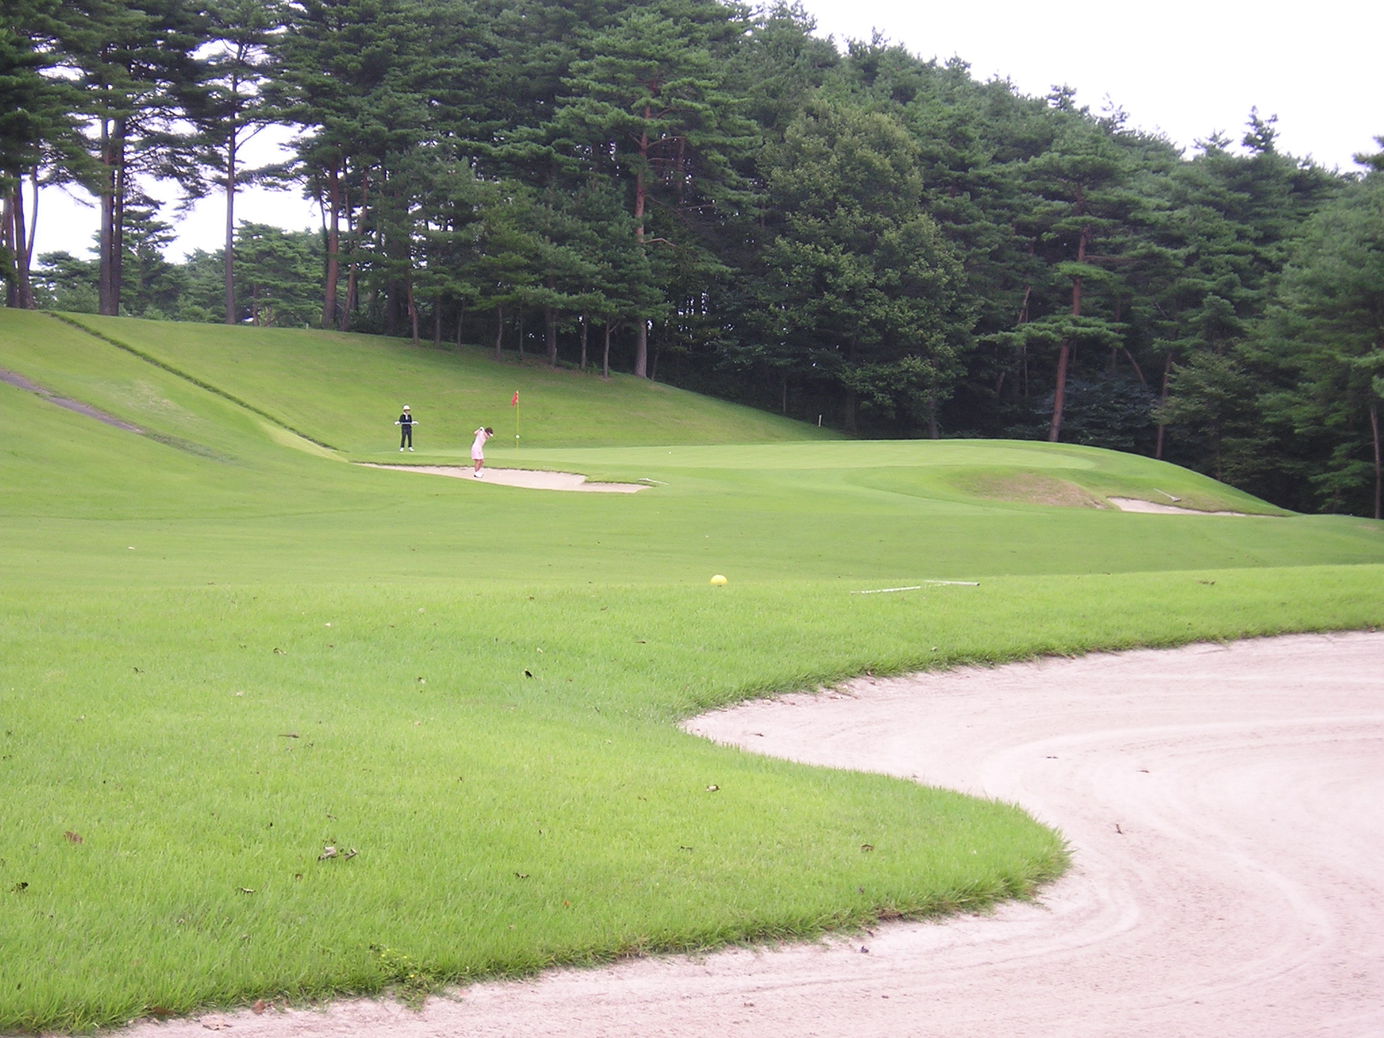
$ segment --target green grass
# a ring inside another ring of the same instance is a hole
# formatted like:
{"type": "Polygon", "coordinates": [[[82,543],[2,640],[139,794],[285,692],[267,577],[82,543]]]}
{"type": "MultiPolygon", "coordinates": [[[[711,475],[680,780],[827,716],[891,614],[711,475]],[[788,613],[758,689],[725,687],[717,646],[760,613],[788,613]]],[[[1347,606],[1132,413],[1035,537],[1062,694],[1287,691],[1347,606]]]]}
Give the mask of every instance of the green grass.
{"type": "Polygon", "coordinates": [[[506,363],[492,363],[493,351],[479,348],[440,349],[374,336],[167,323],[73,315],[73,324],[257,408],[277,421],[359,458],[397,452],[398,437],[392,423],[407,402],[419,421],[414,445],[427,455],[468,453],[473,431],[480,424],[497,428],[497,444],[514,445],[516,415],[510,399],[521,388],[519,418],[520,446],[742,443],[835,438],[833,433],[623,375],[605,380],[594,374],[550,368],[531,357],[521,367],[512,353],[506,363]]]}
{"type": "Polygon", "coordinates": [[[132,434],[0,382],[0,781],[0,1029],[80,1030],[213,1004],[391,990],[412,1001],[439,984],[648,952],[798,936],[1024,897],[1066,867],[1064,840],[1016,808],[887,778],[790,765],[707,744],[677,730],[680,718],[749,696],[814,687],[852,675],[1285,632],[1369,627],[1384,621],[1384,523],[1287,515],[1187,471],[1115,453],[1023,443],[858,443],[660,387],[362,338],[81,318],[101,337],[46,315],[0,311],[0,367],[143,428],[132,434]],[[475,423],[496,425],[490,461],[660,483],[636,495],[562,494],[360,467],[350,461],[399,459],[392,419],[405,401],[423,418],[415,462],[463,460],[475,423]],[[1118,494],[1260,513],[1256,518],[1137,516],[1099,507],[1118,494]],[[503,439],[513,390],[524,401],[522,446],[503,439]],[[913,585],[918,591],[862,596],[858,590],[913,585]]]}

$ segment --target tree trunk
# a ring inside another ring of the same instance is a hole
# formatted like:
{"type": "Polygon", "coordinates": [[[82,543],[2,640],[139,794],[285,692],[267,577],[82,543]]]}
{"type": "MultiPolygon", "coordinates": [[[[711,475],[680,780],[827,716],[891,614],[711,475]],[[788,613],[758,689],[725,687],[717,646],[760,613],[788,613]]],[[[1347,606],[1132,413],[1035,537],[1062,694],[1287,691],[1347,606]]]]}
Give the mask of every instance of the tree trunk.
{"type": "MultiPolygon", "coordinates": [[[[1020,327],[1030,321],[1030,303],[1032,292],[1032,285],[1027,285],[1024,291],[1016,321],[1016,327],[1020,327]]],[[[1006,379],[1007,370],[1001,367],[998,373],[995,384],[994,391],[997,398],[1001,397],[1006,379]]],[[[1022,395],[1027,395],[1025,378],[1020,378],[1022,395]]]]}
{"type": "Polygon", "coordinates": [[[104,167],[100,206],[101,212],[98,251],[98,276],[99,312],[103,315],[114,315],[118,313],[119,299],[117,268],[119,261],[119,248],[117,242],[118,221],[116,199],[120,186],[118,171],[120,156],[120,120],[102,120],[101,162],[104,167]]]}
{"type": "Polygon", "coordinates": [[[1373,517],[1377,520],[1384,518],[1384,514],[1381,510],[1384,505],[1384,447],[1381,443],[1381,425],[1378,404],[1372,400],[1369,407],[1369,417],[1372,435],[1374,475],[1374,512],[1373,517]]]}
{"type": "MultiPolygon", "coordinates": [[[[14,214],[13,195],[9,195],[0,201],[0,252],[13,248],[13,238],[14,214]]],[[[18,307],[17,277],[13,278],[6,276],[6,307],[18,307]]],[[[3,272],[4,276],[17,270],[17,255],[11,262],[9,270],[3,272]]]]}
{"type": "Polygon", "coordinates": [[[846,389],[842,399],[842,422],[844,430],[854,435],[858,430],[857,420],[858,416],[858,397],[854,390],[846,389]]]}
{"type": "MultiPolygon", "coordinates": [[[[1048,437],[1048,442],[1058,442],[1064,415],[1066,383],[1072,348],[1070,336],[1063,338],[1059,351],[1058,363],[1054,391],[1054,401],[1048,437]]],[[[1082,300],[1083,278],[1079,275],[1073,278],[1071,311],[1072,317],[1080,317],[1082,310],[1082,300]]],[[[1077,256],[1077,263],[1085,262],[1090,229],[1083,227],[1078,237],[1077,256]]]]}
{"type": "Polygon", "coordinates": [[[1065,405],[1065,390],[1071,352],[1070,340],[1064,337],[1059,350],[1054,392],[1054,400],[1048,435],[1048,442],[1059,442],[1065,405]]]}
{"type": "Polygon", "coordinates": [[[8,287],[7,304],[13,308],[31,309],[35,307],[29,268],[31,249],[27,241],[22,178],[16,178],[13,191],[4,209],[5,225],[0,239],[11,248],[13,259],[12,271],[13,275],[8,287]]]}
{"type": "Polygon", "coordinates": [[[602,374],[604,378],[609,379],[610,375],[610,360],[611,342],[613,327],[613,322],[608,319],[605,323],[603,349],[602,374]]]}
{"type": "Polygon", "coordinates": [[[346,332],[351,330],[353,318],[358,306],[358,280],[357,276],[358,268],[356,263],[353,259],[348,265],[345,304],[341,311],[338,322],[339,330],[346,332]]]}
{"type": "Polygon", "coordinates": [[[40,171],[36,165],[31,171],[32,193],[32,205],[29,210],[29,219],[24,246],[21,252],[24,287],[21,294],[27,299],[27,308],[36,308],[36,303],[33,296],[31,274],[32,270],[34,245],[37,228],[40,196],[40,171]]]}
{"type": "Polygon", "coordinates": [[[125,133],[122,120],[121,137],[121,160],[116,173],[116,191],[113,201],[111,282],[113,307],[112,314],[119,315],[123,296],[124,224],[124,213],[127,196],[128,174],[124,156],[123,142],[125,133]]]}
{"type": "MultiPolygon", "coordinates": [[[[1168,388],[1173,360],[1173,355],[1171,351],[1165,357],[1165,362],[1162,377],[1159,400],[1160,408],[1167,403],[1168,388]]],[[[1166,434],[1166,424],[1160,420],[1157,425],[1156,432],[1156,440],[1154,457],[1159,460],[1163,460],[1166,434]]]]}
{"type": "Polygon", "coordinates": [[[24,309],[34,309],[34,301],[30,276],[30,265],[31,247],[27,238],[22,178],[16,178],[13,208],[14,225],[12,242],[14,254],[17,305],[24,309]]]}
{"type": "Polygon", "coordinates": [[[496,332],[494,344],[495,354],[495,358],[497,361],[502,359],[502,341],[504,322],[504,308],[502,303],[496,304],[496,332]]]}
{"type": "Polygon", "coordinates": [[[233,124],[229,131],[227,153],[224,249],[223,260],[225,304],[225,323],[232,325],[237,323],[237,314],[235,284],[234,236],[235,222],[234,214],[237,183],[236,154],[236,130],[233,124]]]}
{"type": "Polygon", "coordinates": [[[579,334],[580,346],[580,370],[583,372],[588,368],[588,359],[589,319],[587,315],[582,315],[580,319],[580,330],[579,334]]]}
{"type": "Polygon", "coordinates": [[[326,249],[326,279],[322,325],[322,329],[330,329],[336,326],[338,305],[338,284],[340,272],[340,221],[341,205],[340,172],[338,165],[333,165],[328,171],[328,202],[325,215],[328,222],[326,249]]]}
{"type": "MultiPolygon", "coordinates": [[[[635,178],[635,200],[634,207],[636,247],[642,251],[645,247],[646,237],[645,218],[647,202],[647,185],[642,166],[635,178]]],[[[646,378],[648,371],[648,322],[643,314],[639,314],[636,334],[634,368],[633,372],[637,377],[646,378]]],[[[640,155],[646,167],[649,149],[649,142],[647,131],[642,131],[639,146],[640,155]]],[[[652,117],[651,107],[646,106],[644,116],[647,123],[652,117]]]]}
{"type": "Polygon", "coordinates": [[[636,331],[634,373],[638,377],[648,378],[648,321],[641,316],[637,321],[636,331]]]}
{"type": "Polygon", "coordinates": [[[410,323],[413,344],[416,346],[420,344],[420,331],[419,314],[416,300],[414,280],[410,277],[407,282],[406,291],[406,302],[410,323]]]}
{"type": "MultiPolygon", "coordinates": [[[[352,250],[352,254],[347,264],[347,283],[346,302],[339,319],[338,326],[341,331],[349,331],[359,304],[359,271],[360,267],[358,231],[359,223],[348,200],[342,203],[346,210],[348,239],[352,250]]],[[[360,218],[364,219],[369,210],[369,182],[367,177],[363,182],[359,204],[360,218]]]]}
{"type": "Polygon", "coordinates": [[[1142,386],[1147,387],[1147,381],[1140,365],[1127,346],[1122,346],[1120,350],[1129,362],[1142,386]]]}
{"type": "Polygon", "coordinates": [[[556,367],[558,362],[557,323],[557,314],[555,308],[547,307],[544,312],[545,320],[545,332],[548,364],[552,367],[556,367]]]}

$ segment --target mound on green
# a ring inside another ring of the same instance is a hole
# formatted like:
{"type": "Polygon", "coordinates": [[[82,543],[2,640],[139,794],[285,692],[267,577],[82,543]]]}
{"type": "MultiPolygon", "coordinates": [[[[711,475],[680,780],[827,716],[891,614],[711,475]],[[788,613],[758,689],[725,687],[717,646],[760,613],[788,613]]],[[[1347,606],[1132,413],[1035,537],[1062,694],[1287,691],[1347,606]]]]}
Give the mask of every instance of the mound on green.
{"type": "Polygon", "coordinates": [[[412,998],[442,984],[642,953],[793,937],[1029,896],[1067,865],[1068,847],[1019,808],[885,778],[767,761],[683,735],[680,718],[746,697],[821,686],[848,676],[1131,646],[1377,625],[1383,619],[1384,523],[1288,515],[1181,469],[1109,452],[1021,443],[861,443],[645,383],[494,362],[485,351],[444,351],[316,333],[207,328],[0,311],[0,367],[24,381],[1,381],[0,765],[8,800],[0,819],[0,1029],[80,1030],[215,1004],[393,990],[412,998]],[[521,445],[496,440],[489,461],[653,484],[637,496],[531,491],[350,464],[398,457],[393,418],[404,401],[420,414],[418,461],[462,457],[476,423],[500,425],[519,390],[521,445]],[[1253,518],[1132,515],[1103,507],[1111,496],[1156,498],[1155,491],[1253,518]],[[1055,483],[1080,499],[1072,507],[1048,503],[1055,483]]]}

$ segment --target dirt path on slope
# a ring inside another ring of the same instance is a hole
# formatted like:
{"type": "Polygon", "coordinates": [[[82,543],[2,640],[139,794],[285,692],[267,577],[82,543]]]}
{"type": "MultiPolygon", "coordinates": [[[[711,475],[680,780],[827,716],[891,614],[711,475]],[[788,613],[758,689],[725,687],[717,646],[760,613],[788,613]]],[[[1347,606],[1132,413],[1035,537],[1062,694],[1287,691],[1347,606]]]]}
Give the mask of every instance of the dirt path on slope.
{"type": "Polygon", "coordinates": [[[64,397],[41,385],[30,380],[24,376],[6,369],[0,369],[0,381],[31,393],[56,405],[98,420],[106,424],[129,431],[143,434],[147,431],[137,425],[116,417],[91,405],[64,397]]]}
{"type": "Polygon", "coordinates": [[[414,1012],[396,1003],[352,1000],[321,1010],[222,1013],[128,1029],[124,1038],[186,1038],[220,1030],[244,1038],[299,1036],[509,1036],[735,1038],[745,1036],[1094,1038],[1211,1035],[1221,1038],[1364,1038],[1384,1029],[1384,632],[1298,636],[856,682],[834,692],[753,703],[696,719],[687,728],[707,737],[798,760],[879,771],[1018,803],[1064,832],[1073,848],[1074,868],[1034,904],[1009,904],[992,915],[882,926],[874,933],[814,945],[629,962],[605,969],[557,971],[529,981],[477,984],[414,1012]]]}

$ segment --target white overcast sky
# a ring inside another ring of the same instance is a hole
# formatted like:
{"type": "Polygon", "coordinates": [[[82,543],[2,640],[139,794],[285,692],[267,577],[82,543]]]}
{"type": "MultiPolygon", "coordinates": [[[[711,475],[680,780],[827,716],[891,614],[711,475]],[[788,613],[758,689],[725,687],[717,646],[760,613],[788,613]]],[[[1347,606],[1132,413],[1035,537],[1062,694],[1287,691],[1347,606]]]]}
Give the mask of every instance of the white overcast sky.
{"type": "Polygon", "coordinates": [[[1353,153],[1378,150],[1372,138],[1384,134],[1384,83],[1378,50],[1384,41],[1384,4],[1376,0],[1255,0],[1164,0],[1158,3],[1134,3],[1127,0],[1068,0],[1054,4],[993,0],[949,3],[921,0],[801,0],[822,33],[838,40],[870,39],[873,28],[923,59],[961,57],[977,80],[1009,79],[1020,93],[1044,97],[1055,83],[1074,87],[1078,103],[1100,114],[1108,98],[1127,112],[1132,127],[1161,132],[1185,149],[1220,130],[1237,145],[1252,107],[1264,118],[1278,115],[1279,150],[1345,170],[1354,170],[1353,153]]]}
{"type": "MultiPolygon", "coordinates": [[[[822,35],[832,35],[843,49],[849,39],[869,40],[874,29],[923,59],[961,57],[977,80],[1008,79],[1020,93],[1043,97],[1055,83],[1073,87],[1078,103],[1099,114],[1110,103],[1125,110],[1130,126],[1163,134],[1190,154],[1195,141],[1220,131],[1237,145],[1252,107],[1265,119],[1276,115],[1279,150],[1345,171],[1355,169],[1353,153],[1379,151],[1373,137],[1384,134],[1384,70],[1378,54],[1384,39],[1384,3],[1379,0],[1319,0],[1302,4],[1275,0],[1164,0],[1159,4],[1109,0],[1069,0],[1048,6],[1015,0],[801,0],[822,35]]],[[[97,227],[97,213],[48,188],[41,203],[37,252],[61,249],[85,256],[97,227]]],[[[321,216],[294,191],[281,195],[251,191],[239,196],[236,216],[297,230],[317,226],[321,216]]],[[[202,203],[190,216],[175,219],[179,237],[172,251],[174,260],[197,247],[215,251],[224,236],[224,204],[218,199],[202,203]]]]}

